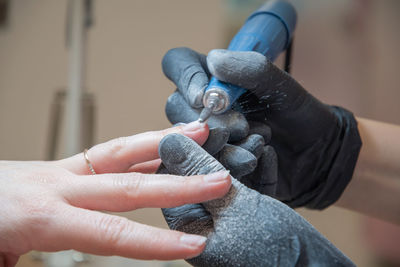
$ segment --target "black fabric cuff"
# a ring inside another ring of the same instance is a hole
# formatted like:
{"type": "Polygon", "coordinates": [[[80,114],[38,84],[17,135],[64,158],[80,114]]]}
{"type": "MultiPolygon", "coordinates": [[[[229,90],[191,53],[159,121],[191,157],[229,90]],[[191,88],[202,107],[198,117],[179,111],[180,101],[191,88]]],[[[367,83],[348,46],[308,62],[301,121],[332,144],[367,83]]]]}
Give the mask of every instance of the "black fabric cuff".
{"type": "Polygon", "coordinates": [[[331,167],[326,177],[320,185],[312,194],[314,196],[305,206],[311,209],[323,209],[333,204],[338,200],[353,176],[354,170],[362,144],[361,138],[358,131],[357,122],[353,114],[347,110],[343,108],[335,106],[331,106],[330,108],[333,113],[337,116],[340,127],[338,133],[337,140],[339,145],[336,148],[336,155],[331,163],[331,167]]]}

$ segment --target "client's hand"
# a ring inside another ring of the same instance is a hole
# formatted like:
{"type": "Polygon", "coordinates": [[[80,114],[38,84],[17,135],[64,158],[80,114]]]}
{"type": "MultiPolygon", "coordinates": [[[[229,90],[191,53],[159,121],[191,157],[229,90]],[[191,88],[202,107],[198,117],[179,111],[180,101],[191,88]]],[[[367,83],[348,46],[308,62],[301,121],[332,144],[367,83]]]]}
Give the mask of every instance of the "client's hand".
{"type": "Polygon", "coordinates": [[[128,220],[122,217],[98,212],[103,210],[115,212],[128,211],[146,207],[173,207],[189,203],[196,203],[223,196],[229,189],[230,180],[227,174],[216,174],[210,179],[204,175],[198,175],[188,179],[172,175],[143,174],[132,171],[154,172],[160,163],[158,156],[158,143],[165,135],[171,133],[179,133],[187,135],[201,144],[207,139],[208,129],[206,125],[194,123],[161,131],[145,133],[113,140],[90,149],[87,155],[98,175],[91,175],[83,155],[79,154],[64,160],[52,162],[30,162],[0,161],[0,266],[15,266],[19,256],[31,250],[52,251],[71,249],[102,255],[115,255],[143,259],[161,259],[165,260],[194,257],[204,249],[206,238],[199,236],[186,234],[175,231],[160,229],[128,220]]]}
{"type": "MultiPolygon", "coordinates": [[[[232,177],[232,186],[228,194],[223,198],[192,205],[186,205],[175,208],[162,209],[170,229],[180,230],[188,233],[204,235],[208,238],[206,248],[201,255],[187,261],[196,266],[336,266],[353,266],[353,263],[336,248],[305,220],[293,210],[281,202],[248,188],[232,177]]],[[[159,151],[163,164],[158,171],[162,173],[170,173],[178,175],[194,175],[205,174],[217,171],[223,171],[224,167],[220,163],[194,142],[183,135],[173,134],[164,137],[160,144],[159,151]]]]}

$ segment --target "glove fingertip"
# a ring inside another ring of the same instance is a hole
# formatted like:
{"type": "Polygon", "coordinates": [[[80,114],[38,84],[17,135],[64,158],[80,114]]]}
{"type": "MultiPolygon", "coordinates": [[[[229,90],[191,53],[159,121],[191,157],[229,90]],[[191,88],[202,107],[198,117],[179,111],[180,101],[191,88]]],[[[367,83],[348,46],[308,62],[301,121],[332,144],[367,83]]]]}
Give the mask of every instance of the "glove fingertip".
{"type": "Polygon", "coordinates": [[[256,121],[250,121],[252,120],[248,121],[249,127],[249,135],[253,134],[257,134],[262,136],[264,139],[265,144],[267,144],[270,142],[272,134],[271,129],[269,126],[264,123],[256,121]]]}
{"type": "Polygon", "coordinates": [[[168,165],[173,164],[178,164],[184,162],[186,159],[186,153],[176,153],[182,146],[181,139],[186,137],[183,137],[185,136],[179,134],[173,133],[174,134],[169,134],[167,135],[160,141],[158,150],[160,158],[161,158],[162,162],[166,164],[166,165],[168,169],[168,165]]]}
{"type": "Polygon", "coordinates": [[[266,145],[264,148],[263,153],[260,158],[259,162],[260,168],[260,183],[264,189],[263,194],[274,195],[276,187],[278,180],[278,160],[276,152],[272,146],[266,145]]]}
{"type": "Polygon", "coordinates": [[[228,129],[224,127],[218,127],[210,129],[209,136],[207,140],[202,147],[203,147],[203,149],[207,151],[209,154],[214,155],[219,152],[228,141],[230,134],[228,129]]]}
{"type": "Polygon", "coordinates": [[[178,134],[169,134],[162,139],[159,145],[159,154],[163,163],[171,174],[180,175],[189,175],[206,174],[219,171],[224,170],[223,166],[194,141],[186,136],[178,134]]]}
{"type": "Polygon", "coordinates": [[[168,97],[167,102],[165,108],[165,112],[169,121],[173,124],[180,123],[188,123],[194,121],[198,119],[198,112],[191,107],[189,105],[178,91],[176,91],[168,97]]]}
{"type": "Polygon", "coordinates": [[[240,177],[248,174],[255,170],[257,166],[257,158],[253,154],[246,150],[240,147],[228,144],[226,144],[219,154],[219,160],[224,167],[230,171],[232,176],[236,177],[240,177]]]}
{"type": "Polygon", "coordinates": [[[241,141],[234,144],[248,151],[254,155],[257,159],[260,157],[263,152],[263,148],[265,144],[264,139],[261,135],[256,134],[252,134],[250,135],[241,141]]]}

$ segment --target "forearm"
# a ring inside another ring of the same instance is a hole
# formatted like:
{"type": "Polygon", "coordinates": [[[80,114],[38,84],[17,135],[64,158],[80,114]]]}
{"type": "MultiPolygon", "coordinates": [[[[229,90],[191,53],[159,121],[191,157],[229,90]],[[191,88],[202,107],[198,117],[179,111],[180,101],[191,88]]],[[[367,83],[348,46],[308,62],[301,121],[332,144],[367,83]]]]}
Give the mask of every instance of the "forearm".
{"type": "Polygon", "coordinates": [[[399,224],[400,224],[400,126],[375,121],[361,118],[357,118],[360,135],[363,143],[352,179],[336,205],[399,224]]]}

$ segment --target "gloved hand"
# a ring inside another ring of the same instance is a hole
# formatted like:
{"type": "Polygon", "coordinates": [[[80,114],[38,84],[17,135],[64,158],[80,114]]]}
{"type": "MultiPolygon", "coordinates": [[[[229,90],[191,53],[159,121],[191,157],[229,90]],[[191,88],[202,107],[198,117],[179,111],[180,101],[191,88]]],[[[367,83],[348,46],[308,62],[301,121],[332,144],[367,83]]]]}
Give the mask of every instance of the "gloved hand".
{"type": "MultiPolygon", "coordinates": [[[[257,175],[252,174],[247,177],[242,177],[241,181],[260,192],[269,192],[274,197],[293,207],[306,206],[310,208],[322,209],[332,204],[337,200],[351,179],[361,145],[361,141],[353,114],[342,108],[323,104],[311,95],[289,75],[275,66],[262,55],[255,52],[236,52],[224,50],[212,50],[207,57],[187,48],[177,48],[169,51],[164,57],[162,64],[165,75],[177,85],[181,98],[186,100],[186,107],[181,102],[179,106],[172,95],[167,102],[166,111],[168,118],[173,122],[184,119],[184,114],[192,112],[199,112],[200,100],[207,84],[209,75],[213,75],[222,81],[227,82],[246,88],[250,91],[241,97],[234,109],[245,115],[250,124],[258,123],[268,124],[272,130],[272,139],[270,144],[276,151],[278,158],[278,178],[275,183],[275,187],[271,184],[257,182],[257,175]],[[177,109],[182,117],[175,116],[177,109]]],[[[233,126],[238,133],[238,125],[243,125],[243,118],[238,116],[235,121],[225,125],[228,129],[233,126]]],[[[218,120],[219,116],[214,116],[212,122],[218,120]]]]}
{"type": "MultiPolygon", "coordinates": [[[[222,165],[230,171],[232,175],[238,178],[246,177],[246,181],[254,173],[259,173],[261,166],[268,174],[272,174],[267,170],[274,169],[277,163],[275,150],[270,146],[265,144],[265,140],[271,140],[258,134],[252,133],[245,138],[238,142],[228,144],[229,136],[229,131],[223,127],[218,127],[216,128],[211,128],[206,142],[203,146],[203,148],[216,158],[222,165]],[[257,164],[259,162],[265,163],[263,165],[257,164]],[[265,159],[269,160],[266,163],[265,159]]],[[[270,177],[273,177],[275,182],[277,179],[277,175],[269,175],[268,180],[262,178],[268,178],[264,175],[259,176],[258,182],[266,184],[270,184],[270,177]]]]}
{"type": "MultiPolygon", "coordinates": [[[[187,261],[195,266],[336,266],[354,266],[352,262],[336,248],[296,212],[281,202],[250,189],[232,178],[232,185],[230,190],[223,198],[198,204],[186,205],[175,208],[163,209],[164,215],[170,228],[188,233],[204,235],[208,238],[205,249],[202,254],[187,261]]],[[[163,138],[159,146],[159,153],[163,164],[159,172],[180,175],[206,174],[212,172],[225,170],[223,166],[203,149],[189,138],[178,134],[171,134],[163,138]]]]}
{"type": "MultiPolygon", "coordinates": [[[[211,126],[209,137],[203,147],[212,155],[221,162],[223,166],[230,170],[231,174],[239,179],[254,172],[260,174],[259,168],[265,170],[269,174],[270,164],[276,165],[276,155],[272,147],[262,148],[271,140],[271,129],[265,124],[252,121],[248,122],[241,113],[231,110],[220,116],[212,116],[207,123],[211,126]],[[261,162],[269,164],[257,167],[257,160],[261,157],[261,162]]],[[[177,91],[170,96],[166,108],[166,113],[170,121],[175,124],[187,123],[198,119],[201,109],[196,109],[189,107],[188,101],[194,106],[202,106],[201,102],[204,89],[208,82],[208,73],[204,73],[205,60],[205,56],[197,53],[189,49],[182,50],[171,50],[172,58],[177,61],[186,63],[170,69],[167,73],[172,80],[177,80],[180,90],[187,94],[177,91]],[[181,76],[181,72],[190,73],[190,77],[181,76]],[[178,51],[175,55],[174,51],[178,51]]],[[[250,181],[249,176],[247,176],[244,182],[248,185],[265,185],[270,192],[275,191],[277,177],[270,175],[258,175],[258,181],[250,181]],[[275,182],[271,184],[271,176],[275,182]]],[[[260,191],[265,192],[266,188],[262,188],[260,191]]]]}

